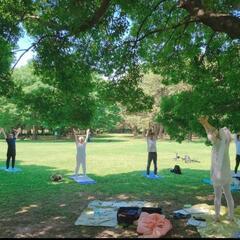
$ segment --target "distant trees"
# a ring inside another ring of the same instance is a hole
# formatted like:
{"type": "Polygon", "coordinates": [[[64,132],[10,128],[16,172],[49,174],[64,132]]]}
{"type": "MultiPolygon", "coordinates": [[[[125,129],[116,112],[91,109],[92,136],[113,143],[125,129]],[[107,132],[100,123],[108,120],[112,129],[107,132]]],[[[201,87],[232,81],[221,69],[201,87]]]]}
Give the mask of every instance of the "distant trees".
{"type": "MultiPolygon", "coordinates": [[[[52,129],[77,127],[84,128],[87,126],[108,130],[112,129],[121,119],[119,114],[120,110],[116,104],[104,100],[96,87],[89,99],[83,97],[76,91],[77,87],[72,93],[66,94],[46,83],[44,83],[44,80],[41,76],[34,74],[33,64],[31,63],[15,70],[13,74],[13,82],[15,86],[15,92],[10,96],[0,98],[1,104],[0,125],[6,127],[13,127],[20,125],[28,129],[32,129],[33,133],[33,138],[36,138],[36,134],[38,130],[41,127],[52,129]]],[[[93,86],[95,81],[93,78],[93,86]]]]}

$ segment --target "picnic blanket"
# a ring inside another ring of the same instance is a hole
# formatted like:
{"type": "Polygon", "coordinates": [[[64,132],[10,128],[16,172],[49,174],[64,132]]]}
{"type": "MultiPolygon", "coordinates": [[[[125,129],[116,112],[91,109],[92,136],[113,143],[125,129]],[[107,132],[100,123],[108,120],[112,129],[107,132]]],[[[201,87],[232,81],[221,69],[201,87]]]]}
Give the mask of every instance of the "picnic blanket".
{"type": "Polygon", "coordinates": [[[117,220],[117,214],[118,208],[123,207],[157,207],[158,204],[149,202],[141,201],[104,201],[94,200],[89,203],[87,208],[85,209],[84,210],[75,222],[75,225],[94,226],[115,227],[118,225],[117,220]]]}
{"type": "Polygon", "coordinates": [[[239,232],[240,228],[240,206],[236,207],[234,211],[234,222],[227,220],[227,209],[225,206],[221,206],[220,215],[220,222],[215,223],[217,222],[214,221],[215,211],[214,205],[202,204],[198,204],[189,208],[185,208],[175,211],[176,212],[180,212],[183,214],[191,214],[191,218],[187,220],[187,225],[197,226],[196,227],[197,229],[202,238],[231,238],[237,234],[239,232]],[[205,219],[205,221],[197,221],[193,218],[199,219],[200,218],[205,219]]]}
{"type": "MultiPolygon", "coordinates": [[[[240,229],[240,206],[236,207],[234,213],[234,222],[227,220],[227,208],[223,206],[221,206],[220,217],[220,222],[214,222],[214,216],[215,214],[214,205],[202,204],[198,204],[200,205],[194,205],[193,208],[198,209],[199,209],[205,212],[206,213],[193,213],[192,216],[200,216],[206,219],[206,227],[197,227],[198,232],[200,233],[201,237],[206,238],[232,238],[240,229]]],[[[191,208],[190,211],[188,210],[190,212],[191,212],[191,208]]]]}
{"type": "Polygon", "coordinates": [[[96,182],[96,181],[87,176],[81,175],[77,176],[77,177],[74,175],[70,176],[70,178],[74,180],[76,182],[80,184],[95,184],[96,182]]]}

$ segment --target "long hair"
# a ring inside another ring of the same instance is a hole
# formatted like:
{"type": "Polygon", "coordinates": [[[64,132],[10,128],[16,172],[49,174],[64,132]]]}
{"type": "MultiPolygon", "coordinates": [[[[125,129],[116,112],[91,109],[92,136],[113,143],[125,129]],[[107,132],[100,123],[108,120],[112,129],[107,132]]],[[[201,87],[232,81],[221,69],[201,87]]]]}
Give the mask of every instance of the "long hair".
{"type": "Polygon", "coordinates": [[[230,143],[232,139],[230,130],[227,128],[224,129],[224,130],[226,134],[228,143],[230,143]]]}

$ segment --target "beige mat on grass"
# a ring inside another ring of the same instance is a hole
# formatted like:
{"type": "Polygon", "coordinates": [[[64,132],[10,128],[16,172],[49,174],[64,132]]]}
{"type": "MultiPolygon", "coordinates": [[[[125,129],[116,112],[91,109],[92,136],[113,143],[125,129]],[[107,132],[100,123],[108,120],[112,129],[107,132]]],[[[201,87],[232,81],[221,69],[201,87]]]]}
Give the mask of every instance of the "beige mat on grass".
{"type": "Polygon", "coordinates": [[[76,221],[74,225],[95,226],[112,227],[116,227],[117,225],[117,212],[119,207],[158,207],[156,203],[147,202],[143,201],[102,201],[96,200],[89,203],[87,208],[83,211],[76,221]]]}

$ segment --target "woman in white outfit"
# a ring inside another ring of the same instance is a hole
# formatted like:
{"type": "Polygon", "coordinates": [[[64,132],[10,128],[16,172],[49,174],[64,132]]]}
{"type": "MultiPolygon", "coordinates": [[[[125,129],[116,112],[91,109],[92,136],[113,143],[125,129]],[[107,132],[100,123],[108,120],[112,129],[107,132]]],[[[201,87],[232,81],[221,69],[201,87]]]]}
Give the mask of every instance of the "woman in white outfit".
{"type": "Polygon", "coordinates": [[[75,175],[77,178],[80,167],[80,165],[82,165],[83,171],[83,175],[86,176],[86,146],[88,139],[90,131],[88,128],[87,133],[85,140],[83,136],[78,136],[76,131],[74,128],[73,130],[75,138],[76,145],[77,151],[76,158],[76,162],[75,175]]]}
{"type": "Polygon", "coordinates": [[[227,202],[228,210],[228,219],[233,221],[234,215],[234,203],[231,192],[231,185],[232,179],[230,165],[229,150],[229,146],[231,139],[231,134],[229,130],[225,127],[218,130],[211,125],[210,125],[208,121],[208,117],[201,117],[198,119],[205,129],[209,139],[213,145],[212,148],[211,171],[211,179],[213,183],[215,197],[214,201],[215,209],[215,221],[219,221],[220,216],[221,200],[223,191],[227,202]]]}

